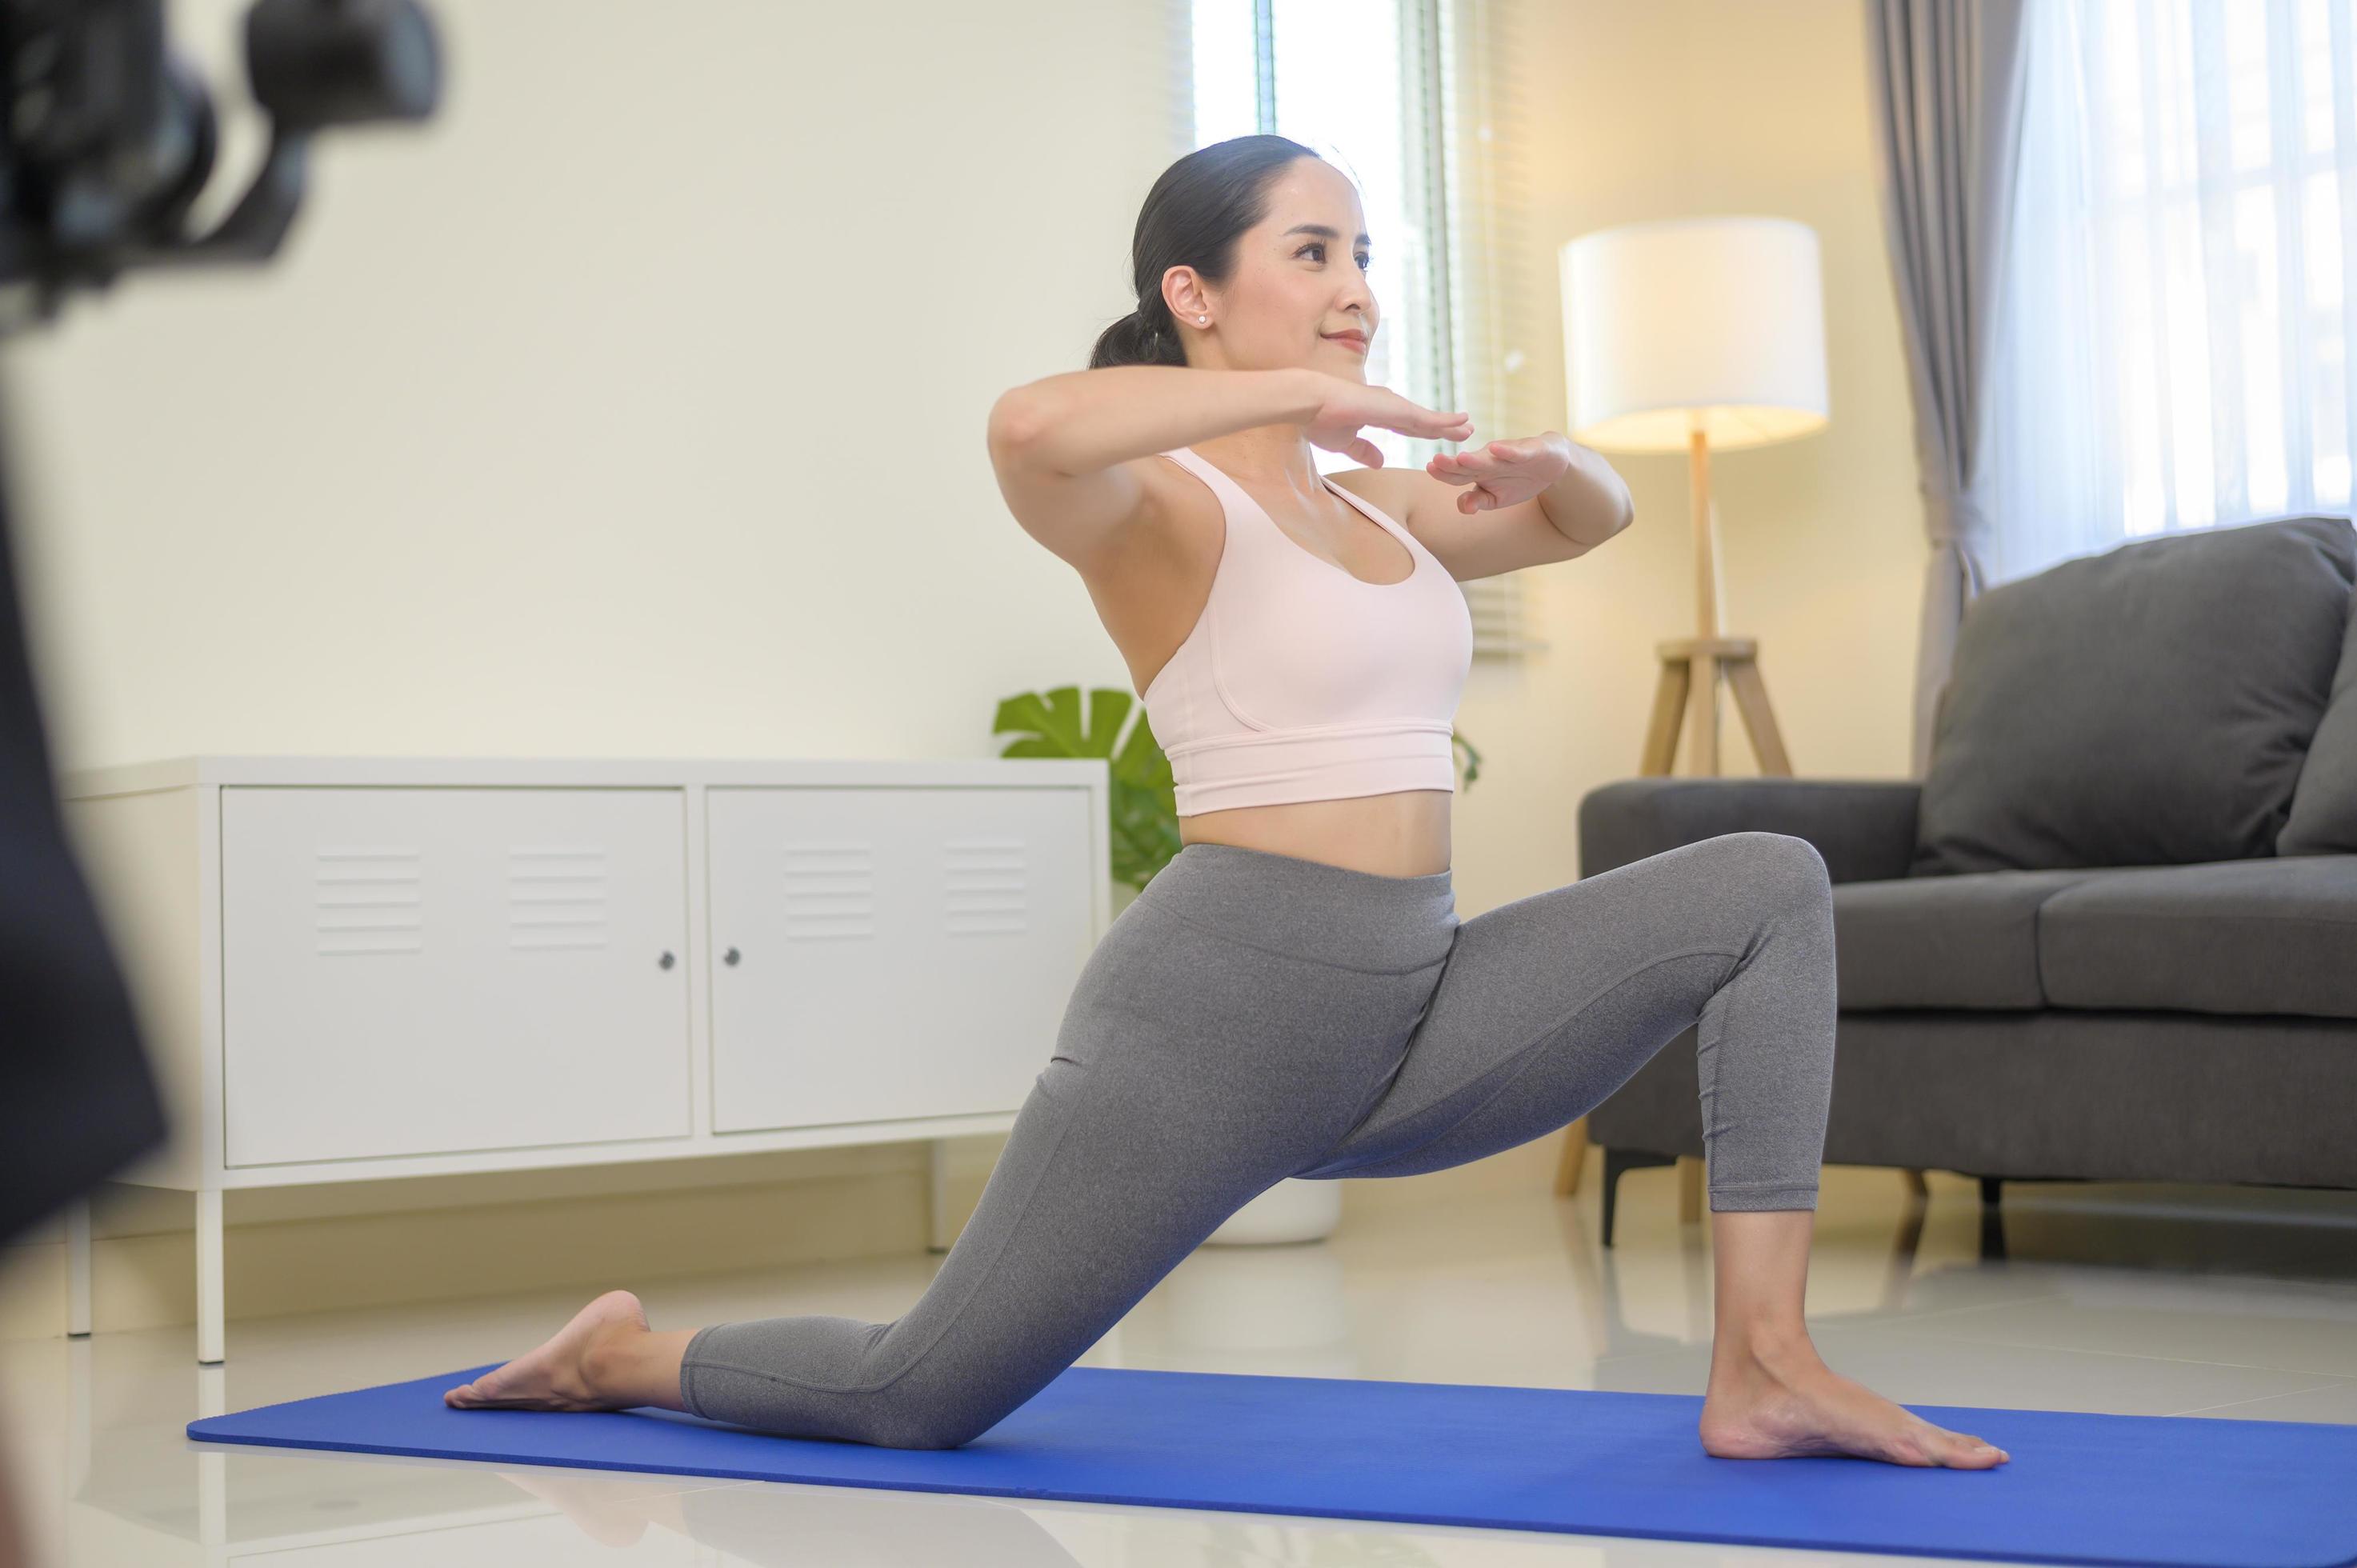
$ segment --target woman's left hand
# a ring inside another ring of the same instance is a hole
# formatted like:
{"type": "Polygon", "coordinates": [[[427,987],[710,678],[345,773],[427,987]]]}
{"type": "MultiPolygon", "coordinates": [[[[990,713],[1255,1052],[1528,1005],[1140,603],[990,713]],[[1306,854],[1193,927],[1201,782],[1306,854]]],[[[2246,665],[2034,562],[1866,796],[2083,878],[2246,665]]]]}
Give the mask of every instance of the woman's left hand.
{"type": "Polygon", "coordinates": [[[1530,437],[1495,441],[1452,454],[1439,453],[1427,462],[1426,472],[1445,482],[1471,488],[1457,500],[1458,510],[1468,515],[1517,503],[1546,490],[1573,466],[1574,457],[1568,439],[1551,432],[1530,437]]]}

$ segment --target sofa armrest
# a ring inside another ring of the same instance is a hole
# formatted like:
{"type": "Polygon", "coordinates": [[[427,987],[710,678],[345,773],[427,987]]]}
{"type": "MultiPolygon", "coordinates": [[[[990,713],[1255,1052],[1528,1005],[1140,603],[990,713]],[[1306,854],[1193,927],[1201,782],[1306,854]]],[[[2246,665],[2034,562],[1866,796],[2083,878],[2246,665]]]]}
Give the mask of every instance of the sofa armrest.
{"type": "Polygon", "coordinates": [[[1845,779],[1646,776],[1613,781],[1587,792],[1578,807],[1579,875],[1587,877],[1695,841],[1738,832],[1766,831],[1803,838],[1817,849],[1834,883],[1893,879],[1908,875],[1913,854],[1921,779],[1845,779]]]}

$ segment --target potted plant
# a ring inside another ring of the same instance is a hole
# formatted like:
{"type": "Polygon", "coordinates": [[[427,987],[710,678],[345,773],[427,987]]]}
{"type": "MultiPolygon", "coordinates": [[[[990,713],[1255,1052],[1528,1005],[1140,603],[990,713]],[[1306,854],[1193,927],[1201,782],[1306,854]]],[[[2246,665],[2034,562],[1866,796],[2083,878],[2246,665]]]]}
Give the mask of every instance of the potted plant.
{"type": "MultiPolygon", "coordinates": [[[[1006,698],[998,705],[992,734],[1016,736],[998,755],[1026,757],[1101,757],[1110,764],[1110,857],[1117,914],[1181,849],[1173,775],[1137,698],[1127,688],[1090,688],[1069,685],[1006,698]]],[[[1340,1183],[1287,1179],[1276,1183],[1237,1211],[1207,1239],[1207,1243],[1264,1243],[1318,1240],[1330,1234],[1340,1215],[1340,1183]]],[[[1463,783],[1469,788],[1478,776],[1480,753],[1452,728],[1452,746],[1464,751],[1463,783]]]]}

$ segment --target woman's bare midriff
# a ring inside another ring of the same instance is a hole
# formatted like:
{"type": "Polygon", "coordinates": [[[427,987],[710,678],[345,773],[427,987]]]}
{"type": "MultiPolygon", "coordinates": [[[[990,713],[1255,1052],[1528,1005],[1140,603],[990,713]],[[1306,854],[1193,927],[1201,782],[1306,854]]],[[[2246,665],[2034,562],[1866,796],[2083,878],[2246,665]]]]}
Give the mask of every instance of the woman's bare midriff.
{"type": "Polygon", "coordinates": [[[1450,865],[1450,790],[1414,789],[1369,796],[1235,808],[1197,813],[1179,819],[1181,843],[1215,843],[1313,860],[1382,876],[1429,875],[1450,865]]]}

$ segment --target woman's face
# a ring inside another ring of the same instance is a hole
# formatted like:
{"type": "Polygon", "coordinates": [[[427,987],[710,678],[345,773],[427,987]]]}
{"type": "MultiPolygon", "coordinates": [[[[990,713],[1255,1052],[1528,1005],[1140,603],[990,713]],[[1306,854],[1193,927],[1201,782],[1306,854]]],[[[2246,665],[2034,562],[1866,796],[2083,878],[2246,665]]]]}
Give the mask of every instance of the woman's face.
{"type": "Polygon", "coordinates": [[[1271,181],[1266,218],[1237,239],[1234,270],[1225,285],[1211,287],[1190,267],[1171,268],[1163,286],[1191,367],[1232,370],[1265,370],[1304,366],[1361,381],[1378,324],[1378,306],[1366,277],[1369,242],[1357,191],[1347,177],[1321,158],[1297,157],[1271,181]],[[1359,333],[1359,344],[1335,334],[1359,333]],[[1199,325],[1197,316],[1209,315],[1209,326],[1199,325]]]}

